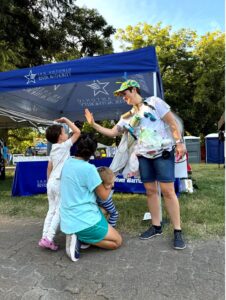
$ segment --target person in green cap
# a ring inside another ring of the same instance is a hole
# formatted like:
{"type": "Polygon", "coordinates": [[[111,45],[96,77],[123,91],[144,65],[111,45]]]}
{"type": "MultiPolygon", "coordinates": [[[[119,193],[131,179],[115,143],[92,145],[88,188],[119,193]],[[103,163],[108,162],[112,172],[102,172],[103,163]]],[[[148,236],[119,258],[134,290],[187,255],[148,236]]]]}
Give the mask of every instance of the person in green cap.
{"type": "MultiPolygon", "coordinates": [[[[122,83],[119,89],[114,92],[114,95],[122,97],[126,103],[133,107],[130,111],[122,116],[117,124],[111,129],[103,127],[95,122],[93,115],[88,109],[85,109],[85,116],[88,123],[96,130],[100,133],[109,137],[114,137],[126,133],[131,139],[131,133],[133,140],[133,151],[136,155],[138,159],[140,176],[146,190],[147,200],[147,205],[152,217],[152,224],[146,231],[140,234],[139,238],[143,240],[149,239],[162,234],[158,188],[158,181],[164,198],[166,208],[168,212],[174,228],[174,241],[173,248],[179,250],[187,248],[181,233],[180,210],[178,199],[175,192],[174,185],[175,177],[174,173],[175,155],[178,160],[184,156],[186,152],[186,148],[183,141],[180,128],[174,115],[170,110],[170,106],[160,98],[153,96],[143,100],[140,91],[140,86],[138,82],[130,79],[122,83]],[[131,126],[131,122],[136,119],[135,125],[131,126]]],[[[125,151],[128,151],[125,146],[125,151]]]]}

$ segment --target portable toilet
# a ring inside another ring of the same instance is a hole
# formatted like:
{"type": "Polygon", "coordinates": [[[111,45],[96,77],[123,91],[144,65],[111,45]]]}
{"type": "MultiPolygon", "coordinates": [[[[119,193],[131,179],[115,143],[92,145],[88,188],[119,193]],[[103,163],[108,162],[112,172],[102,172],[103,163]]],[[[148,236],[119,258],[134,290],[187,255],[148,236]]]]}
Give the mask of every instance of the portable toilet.
{"type": "Polygon", "coordinates": [[[200,137],[192,136],[184,136],[184,139],[186,146],[188,154],[188,163],[200,163],[201,161],[201,152],[200,141],[200,137]]]}
{"type": "Polygon", "coordinates": [[[219,139],[219,137],[218,133],[211,133],[213,134],[208,134],[205,138],[206,156],[206,163],[213,163],[224,164],[224,142],[219,139]]]}

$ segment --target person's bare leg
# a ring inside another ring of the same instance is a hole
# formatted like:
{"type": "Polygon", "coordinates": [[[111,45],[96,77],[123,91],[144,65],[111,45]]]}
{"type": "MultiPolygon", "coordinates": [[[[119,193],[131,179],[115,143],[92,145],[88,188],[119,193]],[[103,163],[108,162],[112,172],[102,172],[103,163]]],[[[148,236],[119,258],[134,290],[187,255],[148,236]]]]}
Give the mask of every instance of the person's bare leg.
{"type": "Polygon", "coordinates": [[[147,200],[147,204],[149,211],[151,215],[152,221],[152,225],[160,226],[160,221],[161,223],[160,216],[160,202],[159,198],[157,182],[152,182],[150,183],[144,183],[145,188],[146,190],[147,200]]]}
{"type": "Polygon", "coordinates": [[[94,245],[101,248],[112,250],[114,250],[120,247],[122,243],[122,238],[120,234],[119,234],[117,230],[115,230],[112,226],[108,224],[108,232],[104,239],[101,241],[97,243],[93,244],[94,245]]]}
{"type": "Polygon", "coordinates": [[[161,181],[160,185],[164,200],[166,209],[169,214],[170,218],[174,228],[179,230],[181,229],[180,218],[180,211],[179,202],[177,197],[175,193],[174,184],[173,182],[167,183],[162,183],[161,181]]]}
{"type": "Polygon", "coordinates": [[[171,219],[172,224],[174,228],[174,238],[173,245],[174,249],[178,250],[182,250],[186,248],[186,245],[183,239],[181,231],[180,216],[180,208],[178,199],[175,193],[174,184],[175,183],[160,183],[162,193],[165,201],[165,205],[171,219]]]}

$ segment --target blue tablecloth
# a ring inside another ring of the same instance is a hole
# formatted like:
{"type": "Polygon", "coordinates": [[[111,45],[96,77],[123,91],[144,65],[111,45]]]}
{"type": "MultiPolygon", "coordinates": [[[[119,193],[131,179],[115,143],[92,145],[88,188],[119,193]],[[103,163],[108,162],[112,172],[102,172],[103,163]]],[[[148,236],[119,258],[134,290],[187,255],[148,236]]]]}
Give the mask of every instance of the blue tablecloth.
{"type": "MultiPolygon", "coordinates": [[[[16,167],[12,189],[12,196],[28,196],[38,194],[42,194],[46,193],[47,171],[47,161],[33,161],[31,162],[17,162],[16,167]]],[[[115,192],[122,193],[145,194],[145,189],[143,183],[137,178],[132,177],[127,179],[122,177],[122,175],[117,175],[114,188],[115,192]]],[[[96,159],[91,159],[90,163],[95,165],[97,167],[104,166],[109,167],[113,158],[107,157],[108,158],[96,159]]],[[[179,189],[180,179],[176,178],[174,186],[176,192],[179,196],[179,189]]]]}
{"type": "Polygon", "coordinates": [[[36,162],[18,162],[16,165],[15,173],[13,182],[12,191],[12,196],[28,196],[30,195],[46,193],[47,173],[47,167],[48,161],[38,161],[36,162]]]}
{"type": "MultiPolygon", "coordinates": [[[[115,182],[114,189],[115,192],[130,193],[136,193],[140,194],[141,193],[145,193],[145,189],[143,184],[140,180],[140,179],[132,177],[127,179],[122,176],[123,175],[117,175],[115,182]]],[[[103,159],[98,159],[90,160],[90,163],[95,165],[96,167],[105,166],[109,167],[112,161],[112,158],[101,158],[103,159]]]]}
{"type": "MultiPolygon", "coordinates": [[[[16,165],[15,174],[13,182],[12,191],[12,196],[28,196],[30,195],[46,193],[47,171],[47,167],[48,161],[38,161],[36,162],[18,162],[16,165]]],[[[130,193],[146,193],[143,185],[139,179],[135,178],[124,179],[120,174],[116,179],[115,186],[115,192],[130,193]]],[[[94,164],[96,167],[103,166],[109,166],[113,158],[104,158],[102,159],[94,160],[90,160],[90,163],[94,164]]]]}
{"type": "MultiPolygon", "coordinates": [[[[47,161],[38,161],[34,162],[17,162],[16,166],[12,189],[12,196],[28,196],[30,195],[46,193],[47,173],[47,161]]],[[[137,178],[132,177],[127,179],[123,178],[122,175],[117,175],[114,188],[115,192],[128,193],[134,193],[141,194],[145,193],[145,189],[143,183],[137,178]]],[[[95,165],[97,167],[104,166],[108,166],[111,164],[112,158],[101,158],[103,159],[90,160],[90,163],[95,165]]],[[[178,195],[179,193],[179,179],[176,179],[175,184],[175,190],[178,195]]]]}

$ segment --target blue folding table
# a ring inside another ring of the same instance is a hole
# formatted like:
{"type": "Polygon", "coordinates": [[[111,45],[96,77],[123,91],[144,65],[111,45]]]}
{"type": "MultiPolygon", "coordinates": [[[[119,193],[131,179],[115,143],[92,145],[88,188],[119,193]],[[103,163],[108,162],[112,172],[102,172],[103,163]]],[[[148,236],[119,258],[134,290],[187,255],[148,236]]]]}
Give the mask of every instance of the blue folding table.
{"type": "Polygon", "coordinates": [[[12,188],[12,196],[30,196],[30,195],[46,193],[47,173],[47,167],[48,161],[34,161],[30,162],[27,161],[23,162],[17,162],[16,165],[15,173],[12,188]]]}
{"type": "MultiPolygon", "coordinates": [[[[12,189],[12,196],[30,196],[30,195],[46,193],[47,173],[47,167],[48,161],[36,161],[28,162],[17,162],[16,166],[12,189]]],[[[144,187],[139,178],[130,178],[126,179],[119,175],[116,178],[114,190],[115,192],[130,193],[145,193],[144,187]]],[[[90,160],[90,163],[95,165],[96,167],[103,166],[109,166],[113,158],[103,158],[101,159],[90,160]]]]}

